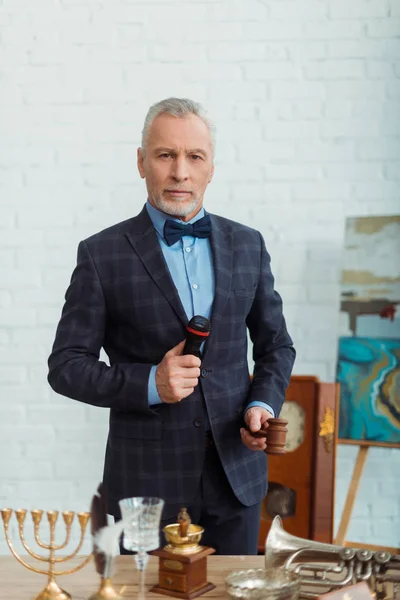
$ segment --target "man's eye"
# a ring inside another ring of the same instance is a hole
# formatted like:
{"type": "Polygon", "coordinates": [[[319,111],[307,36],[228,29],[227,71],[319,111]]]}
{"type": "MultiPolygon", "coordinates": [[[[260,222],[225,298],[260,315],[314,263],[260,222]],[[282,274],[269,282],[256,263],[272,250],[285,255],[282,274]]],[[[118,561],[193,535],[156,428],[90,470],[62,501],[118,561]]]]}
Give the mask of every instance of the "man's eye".
{"type": "Polygon", "coordinates": [[[172,155],[169,153],[163,153],[159,155],[160,157],[164,158],[168,158],[172,155]]]}
{"type": "Polygon", "coordinates": [[[191,158],[194,160],[201,160],[202,158],[201,156],[197,155],[191,155],[191,158]]]}

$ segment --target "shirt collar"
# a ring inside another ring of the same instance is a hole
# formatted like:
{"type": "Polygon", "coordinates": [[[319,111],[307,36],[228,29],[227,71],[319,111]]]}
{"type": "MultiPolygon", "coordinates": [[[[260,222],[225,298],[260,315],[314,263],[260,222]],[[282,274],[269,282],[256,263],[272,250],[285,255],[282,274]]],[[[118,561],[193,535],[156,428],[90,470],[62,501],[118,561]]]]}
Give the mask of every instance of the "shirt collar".
{"type": "MultiPolygon", "coordinates": [[[[167,214],[161,211],[156,208],[147,200],[146,204],[146,208],[149,216],[152,222],[154,227],[159,235],[163,238],[164,225],[167,219],[171,219],[178,222],[182,222],[180,219],[167,214]]],[[[198,213],[189,221],[186,223],[193,223],[206,215],[205,211],[203,206],[198,213]]]]}

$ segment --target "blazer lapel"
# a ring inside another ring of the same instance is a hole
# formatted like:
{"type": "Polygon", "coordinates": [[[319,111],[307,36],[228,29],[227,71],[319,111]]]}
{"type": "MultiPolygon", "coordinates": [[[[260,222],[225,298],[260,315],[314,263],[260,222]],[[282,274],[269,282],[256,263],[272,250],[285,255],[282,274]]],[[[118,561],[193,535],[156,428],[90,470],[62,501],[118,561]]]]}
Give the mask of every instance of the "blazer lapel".
{"type": "Polygon", "coordinates": [[[162,252],[157,235],[150,218],[145,207],[144,207],[140,214],[131,221],[132,225],[130,232],[126,234],[133,248],[146,269],[149,275],[153,280],[167,300],[181,322],[186,326],[188,319],[182,304],[177,290],[174,284],[162,252]]]}
{"type": "Polygon", "coordinates": [[[233,257],[232,246],[232,237],[231,232],[224,228],[213,215],[210,215],[212,222],[212,232],[210,238],[214,266],[215,284],[215,295],[210,318],[211,324],[211,332],[206,342],[204,350],[205,355],[220,324],[224,317],[224,308],[228,298],[231,287],[233,257]]]}

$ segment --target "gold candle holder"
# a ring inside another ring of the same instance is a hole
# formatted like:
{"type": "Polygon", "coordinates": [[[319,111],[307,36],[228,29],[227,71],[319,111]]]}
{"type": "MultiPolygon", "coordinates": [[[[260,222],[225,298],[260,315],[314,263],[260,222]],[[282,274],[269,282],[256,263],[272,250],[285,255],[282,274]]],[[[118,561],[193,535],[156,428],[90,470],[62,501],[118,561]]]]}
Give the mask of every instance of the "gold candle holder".
{"type": "Polygon", "coordinates": [[[125,584],[118,593],[113,586],[112,581],[110,577],[102,577],[100,586],[99,590],[90,596],[89,600],[123,600],[123,594],[126,588],[125,584]]]}
{"type": "Polygon", "coordinates": [[[126,589],[126,585],[122,586],[118,592],[113,586],[112,579],[110,574],[113,561],[113,557],[106,557],[106,563],[104,573],[101,577],[100,586],[98,590],[90,596],[88,600],[123,600],[123,594],[126,589]]]}
{"type": "Polygon", "coordinates": [[[30,556],[39,561],[49,563],[49,568],[41,569],[31,566],[20,557],[14,548],[10,538],[9,525],[13,510],[8,508],[0,511],[3,522],[7,543],[14,557],[25,567],[31,571],[48,576],[48,582],[45,588],[36,596],[34,600],[71,600],[70,594],[60,588],[56,582],[55,577],[73,573],[83,568],[92,559],[92,553],[77,566],[69,570],[56,571],[56,564],[65,562],[74,558],[82,547],[87,524],[91,514],[87,512],[78,513],[77,517],[81,528],[80,540],[75,551],[65,557],[56,557],[55,553],[68,545],[75,513],[71,511],[64,511],[62,515],[66,528],[66,537],[64,543],[59,545],[55,545],[55,526],[59,515],[58,511],[46,511],[50,532],[50,540],[48,545],[39,540],[39,528],[43,514],[43,510],[31,510],[32,521],[33,519],[35,542],[41,548],[50,552],[48,557],[41,556],[32,551],[26,542],[24,534],[24,527],[27,510],[23,509],[15,510],[15,514],[17,519],[20,539],[24,548],[30,556]]]}

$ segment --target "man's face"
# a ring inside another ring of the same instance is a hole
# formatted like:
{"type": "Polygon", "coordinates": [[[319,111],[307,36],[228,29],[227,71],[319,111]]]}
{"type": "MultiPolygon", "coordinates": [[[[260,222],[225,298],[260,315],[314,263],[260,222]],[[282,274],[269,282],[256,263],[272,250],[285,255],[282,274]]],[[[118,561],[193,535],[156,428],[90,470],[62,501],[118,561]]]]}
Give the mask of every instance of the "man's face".
{"type": "Polygon", "coordinates": [[[212,145],[210,133],[206,124],[198,117],[192,114],[180,118],[164,113],[155,118],[148,133],[146,152],[138,148],[138,167],[141,177],[145,179],[150,203],[160,210],[172,216],[178,217],[185,221],[189,221],[202,208],[204,192],[213,175],[214,169],[212,154],[212,145]]]}

